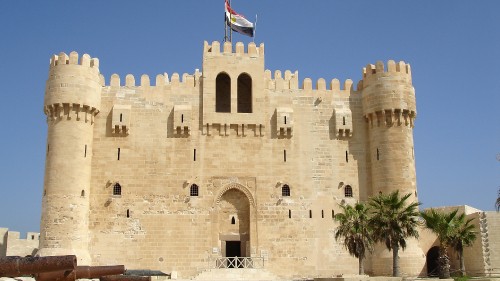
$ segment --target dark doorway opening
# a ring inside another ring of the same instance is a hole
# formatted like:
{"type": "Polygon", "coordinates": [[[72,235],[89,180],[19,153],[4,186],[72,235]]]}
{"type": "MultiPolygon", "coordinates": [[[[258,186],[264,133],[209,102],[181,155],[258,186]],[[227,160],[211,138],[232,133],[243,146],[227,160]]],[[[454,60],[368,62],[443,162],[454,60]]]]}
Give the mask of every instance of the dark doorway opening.
{"type": "Polygon", "coordinates": [[[426,257],[427,269],[427,275],[432,277],[439,276],[439,246],[435,246],[428,250],[426,257]]]}
{"type": "Polygon", "coordinates": [[[228,268],[241,267],[241,265],[238,261],[237,257],[241,257],[241,241],[226,241],[226,258],[227,256],[229,262],[228,264],[228,268]]]}

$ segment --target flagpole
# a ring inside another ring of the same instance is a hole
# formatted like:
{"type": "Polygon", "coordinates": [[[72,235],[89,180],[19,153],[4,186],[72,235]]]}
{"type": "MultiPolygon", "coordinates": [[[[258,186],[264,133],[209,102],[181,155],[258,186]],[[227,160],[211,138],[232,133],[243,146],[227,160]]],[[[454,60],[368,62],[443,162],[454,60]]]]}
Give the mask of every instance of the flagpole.
{"type": "Polygon", "coordinates": [[[253,42],[255,43],[256,32],[257,26],[257,13],[255,17],[254,31],[253,42]]]}
{"type": "MultiPolygon", "coordinates": [[[[229,40],[232,44],[232,18],[231,11],[229,11],[230,17],[229,22],[230,20],[230,26],[229,33],[230,31],[229,35],[230,33],[229,37],[229,40]]],[[[231,7],[231,0],[227,0],[229,1],[229,7],[231,7]]]]}
{"type": "Polygon", "coordinates": [[[227,40],[227,29],[226,16],[226,12],[224,12],[224,42],[228,41],[227,40]]]}

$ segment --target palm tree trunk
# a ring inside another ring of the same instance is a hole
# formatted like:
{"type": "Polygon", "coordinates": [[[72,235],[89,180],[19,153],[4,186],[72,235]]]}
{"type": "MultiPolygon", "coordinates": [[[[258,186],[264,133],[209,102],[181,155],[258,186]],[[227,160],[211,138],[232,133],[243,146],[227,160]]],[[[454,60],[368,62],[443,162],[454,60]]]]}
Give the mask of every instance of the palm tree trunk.
{"type": "Polygon", "coordinates": [[[445,245],[441,245],[439,249],[439,278],[442,279],[449,279],[450,277],[450,267],[449,258],[447,252],[447,246],[445,245]]]}
{"type": "Polygon", "coordinates": [[[364,262],[362,257],[360,257],[358,258],[359,266],[359,275],[364,275],[364,262]]]}
{"type": "Polygon", "coordinates": [[[465,271],[465,265],[464,261],[463,250],[462,250],[460,251],[459,252],[460,262],[460,266],[461,276],[465,276],[466,272],[465,271]]]}
{"type": "Polygon", "coordinates": [[[398,254],[399,250],[399,244],[397,243],[393,243],[392,247],[393,255],[393,277],[398,277],[400,276],[399,267],[399,258],[398,254]]]}

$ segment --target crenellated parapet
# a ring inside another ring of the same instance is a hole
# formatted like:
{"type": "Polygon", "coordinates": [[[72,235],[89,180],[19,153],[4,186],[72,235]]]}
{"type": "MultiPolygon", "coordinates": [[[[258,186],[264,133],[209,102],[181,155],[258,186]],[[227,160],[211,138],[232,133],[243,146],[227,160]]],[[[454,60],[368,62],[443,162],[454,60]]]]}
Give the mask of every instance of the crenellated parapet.
{"type": "Polygon", "coordinates": [[[59,119],[83,121],[93,123],[93,117],[100,111],[102,78],[99,72],[99,60],[96,58],[92,58],[87,54],[81,55],[81,59],[76,51],[69,54],[61,53],[50,58],[49,77],[46,84],[46,88],[44,104],[44,112],[50,121],[59,119]]]}
{"type": "Polygon", "coordinates": [[[108,86],[113,87],[152,87],[156,86],[159,87],[163,86],[182,87],[196,87],[200,84],[201,80],[201,72],[197,69],[194,74],[183,73],[181,77],[178,73],[173,73],[171,77],[166,73],[156,75],[155,80],[154,79],[155,84],[153,85],[149,76],[145,74],[141,75],[140,79],[138,79],[139,83],[135,82],[138,80],[131,74],[127,74],[125,77],[125,83],[122,82],[122,80],[118,74],[112,74],[109,81],[110,81],[108,86]]]}
{"type": "Polygon", "coordinates": [[[305,90],[310,91],[314,90],[325,91],[336,91],[334,92],[343,91],[349,93],[352,88],[353,81],[350,79],[345,80],[342,86],[339,80],[335,78],[331,80],[328,84],[324,78],[319,78],[314,84],[311,78],[305,78],[300,86],[298,71],[292,72],[290,70],[286,70],[283,76],[281,71],[279,70],[274,71],[274,77],[272,74],[271,70],[265,70],[264,74],[265,80],[265,88],[271,90],[277,91],[284,90],[305,90]]]}
{"type": "Polygon", "coordinates": [[[232,42],[225,42],[221,43],[217,41],[213,41],[210,45],[206,40],[204,43],[204,51],[203,49],[204,56],[218,56],[223,55],[234,54],[242,56],[259,57],[264,57],[264,44],[262,43],[257,47],[253,41],[249,43],[245,50],[245,45],[241,42],[237,42],[233,48],[232,42]]]}
{"type": "Polygon", "coordinates": [[[397,63],[390,59],[387,64],[387,69],[382,62],[378,62],[374,65],[370,64],[363,69],[363,79],[358,85],[358,90],[361,90],[363,105],[363,114],[371,126],[408,126],[413,127],[416,114],[416,109],[415,92],[412,85],[411,70],[410,65],[402,61],[397,63]]]}

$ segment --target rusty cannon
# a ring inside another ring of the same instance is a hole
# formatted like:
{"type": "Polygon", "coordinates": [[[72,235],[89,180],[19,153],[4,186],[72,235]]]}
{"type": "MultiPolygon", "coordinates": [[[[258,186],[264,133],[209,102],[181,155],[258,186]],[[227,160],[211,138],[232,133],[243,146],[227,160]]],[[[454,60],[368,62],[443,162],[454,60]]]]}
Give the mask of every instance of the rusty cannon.
{"type": "Polygon", "coordinates": [[[151,276],[142,276],[124,275],[112,275],[108,276],[104,276],[99,278],[100,281],[151,281],[151,276]]]}
{"type": "Polygon", "coordinates": [[[122,274],[126,271],[124,265],[115,265],[113,266],[78,266],[73,270],[62,270],[35,274],[35,279],[38,281],[74,281],[77,279],[89,279],[100,278],[104,276],[110,275],[112,276],[122,274]]]}
{"type": "Polygon", "coordinates": [[[57,271],[75,270],[77,263],[77,258],[73,255],[69,255],[65,256],[58,256],[36,257],[20,257],[16,256],[0,257],[0,277],[16,277],[24,275],[30,275],[38,273],[57,271]]]}

